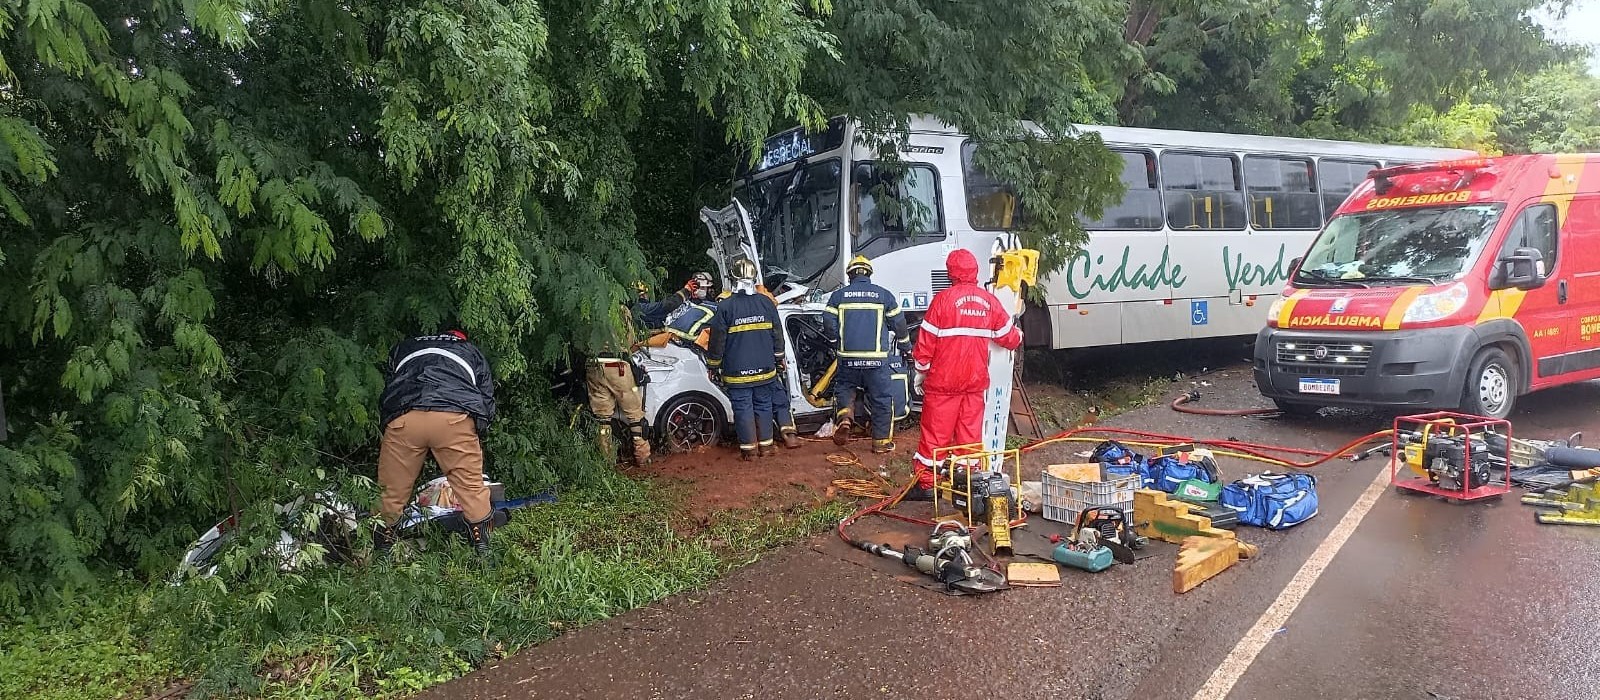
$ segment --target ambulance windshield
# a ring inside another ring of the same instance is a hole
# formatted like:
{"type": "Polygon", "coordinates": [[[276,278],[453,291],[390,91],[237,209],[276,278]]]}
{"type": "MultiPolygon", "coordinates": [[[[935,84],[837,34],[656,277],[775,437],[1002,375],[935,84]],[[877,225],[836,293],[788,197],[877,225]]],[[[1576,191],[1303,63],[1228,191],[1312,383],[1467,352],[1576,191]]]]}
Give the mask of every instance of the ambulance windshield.
{"type": "Polygon", "coordinates": [[[1306,286],[1331,286],[1397,284],[1435,284],[1458,279],[1468,270],[1485,247],[1503,210],[1503,205],[1490,204],[1454,207],[1405,209],[1349,214],[1332,219],[1316,240],[1301,266],[1294,282],[1306,286]]]}

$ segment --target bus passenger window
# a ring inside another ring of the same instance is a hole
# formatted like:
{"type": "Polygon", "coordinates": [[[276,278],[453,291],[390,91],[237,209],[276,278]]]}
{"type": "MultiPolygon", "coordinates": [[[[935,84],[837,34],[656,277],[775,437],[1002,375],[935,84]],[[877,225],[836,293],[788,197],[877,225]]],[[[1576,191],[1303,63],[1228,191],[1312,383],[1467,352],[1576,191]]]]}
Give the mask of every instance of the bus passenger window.
{"type": "Polygon", "coordinates": [[[1332,218],[1338,208],[1357,186],[1365,180],[1369,172],[1379,167],[1378,162],[1366,161],[1350,161],[1322,158],[1317,169],[1319,188],[1322,194],[1325,221],[1332,218]]]}
{"type": "Polygon", "coordinates": [[[991,177],[973,162],[977,145],[969,141],[963,144],[962,153],[963,174],[968,224],[973,230],[1012,230],[1020,227],[1026,219],[1026,214],[1014,187],[991,177]]]}
{"type": "Polygon", "coordinates": [[[854,225],[853,254],[872,257],[911,246],[942,240],[944,236],[939,204],[938,177],[933,167],[925,165],[879,165],[868,162],[857,162],[852,173],[852,221],[854,225]]]}
{"type": "Polygon", "coordinates": [[[1179,153],[1169,152],[1161,155],[1160,159],[1165,208],[1169,225],[1173,230],[1240,230],[1245,228],[1245,208],[1237,161],[1232,155],[1179,153]]]}
{"type": "Polygon", "coordinates": [[[1163,217],[1161,195],[1157,187],[1156,167],[1153,155],[1145,152],[1114,150],[1123,163],[1120,178],[1126,192],[1120,201],[1107,206],[1099,220],[1080,219],[1085,230],[1156,231],[1162,229],[1163,217]]]}
{"type": "Polygon", "coordinates": [[[1270,230],[1315,230],[1322,226],[1321,198],[1315,188],[1314,166],[1309,158],[1270,157],[1250,155],[1245,158],[1244,171],[1252,225],[1255,229],[1270,230]]]}

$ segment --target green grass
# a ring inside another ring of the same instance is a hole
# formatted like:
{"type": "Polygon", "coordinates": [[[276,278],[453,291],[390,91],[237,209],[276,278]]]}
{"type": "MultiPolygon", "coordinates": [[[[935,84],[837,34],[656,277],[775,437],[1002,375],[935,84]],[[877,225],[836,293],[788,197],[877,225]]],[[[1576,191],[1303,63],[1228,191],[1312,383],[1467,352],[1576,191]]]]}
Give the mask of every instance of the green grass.
{"type": "Polygon", "coordinates": [[[575,628],[703,585],[775,548],[833,525],[848,509],[837,501],[775,513],[722,513],[701,531],[684,536],[669,527],[675,504],[652,487],[618,477],[591,488],[563,494],[561,502],[518,511],[511,524],[495,532],[495,566],[484,569],[464,547],[446,539],[430,542],[426,550],[398,548],[393,563],[321,567],[298,575],[259,571],[240,578],[219,577],[175,587],[110,580],[92,597],[61,603],[50,615],[6,626],[0,633],[0,697],[95,699],[144,695],[185,677],[201,694],[271,698],[338,698],[362,695],[401,696],[457,677],[477,666],[575,628]]]}

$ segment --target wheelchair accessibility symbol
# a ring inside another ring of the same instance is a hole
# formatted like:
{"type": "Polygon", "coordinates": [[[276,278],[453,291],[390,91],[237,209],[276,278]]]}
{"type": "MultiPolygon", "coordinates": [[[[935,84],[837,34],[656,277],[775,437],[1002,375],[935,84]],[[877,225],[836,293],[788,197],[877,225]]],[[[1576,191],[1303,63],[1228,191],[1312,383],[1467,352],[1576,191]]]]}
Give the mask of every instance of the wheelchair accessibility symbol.
{"type": "Polygon", "coordinates": [[[1195,326],[1207,325],[1209,320],[1208,315],[1208,300],[1197,300],[1191,302],[1191,324],[1195,326]]]}

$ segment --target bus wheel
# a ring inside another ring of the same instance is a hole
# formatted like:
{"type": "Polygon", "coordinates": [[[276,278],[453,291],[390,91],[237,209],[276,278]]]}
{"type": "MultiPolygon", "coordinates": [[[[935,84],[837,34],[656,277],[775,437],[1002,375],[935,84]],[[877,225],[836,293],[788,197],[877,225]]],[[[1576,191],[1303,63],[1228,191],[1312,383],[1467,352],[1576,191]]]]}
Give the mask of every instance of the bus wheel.
{"type": "Polygon", "coordinates": [[[1466,413],[1496,419],[1504,419],[1512,413],[1517,393],[1516,374],[1513,363],[1503,350],[1491,347],[1480,351],[1471,365],[1466,379],[1461,406],[1466,413]]]}
{"type": "Polygon", "coordinates": [[[1317,416],[1321,408],[1320,406],[1274,399],[1274,403],[1278,411],[1284,416],[1294,418],[1311,418],[1317,416]]]}

